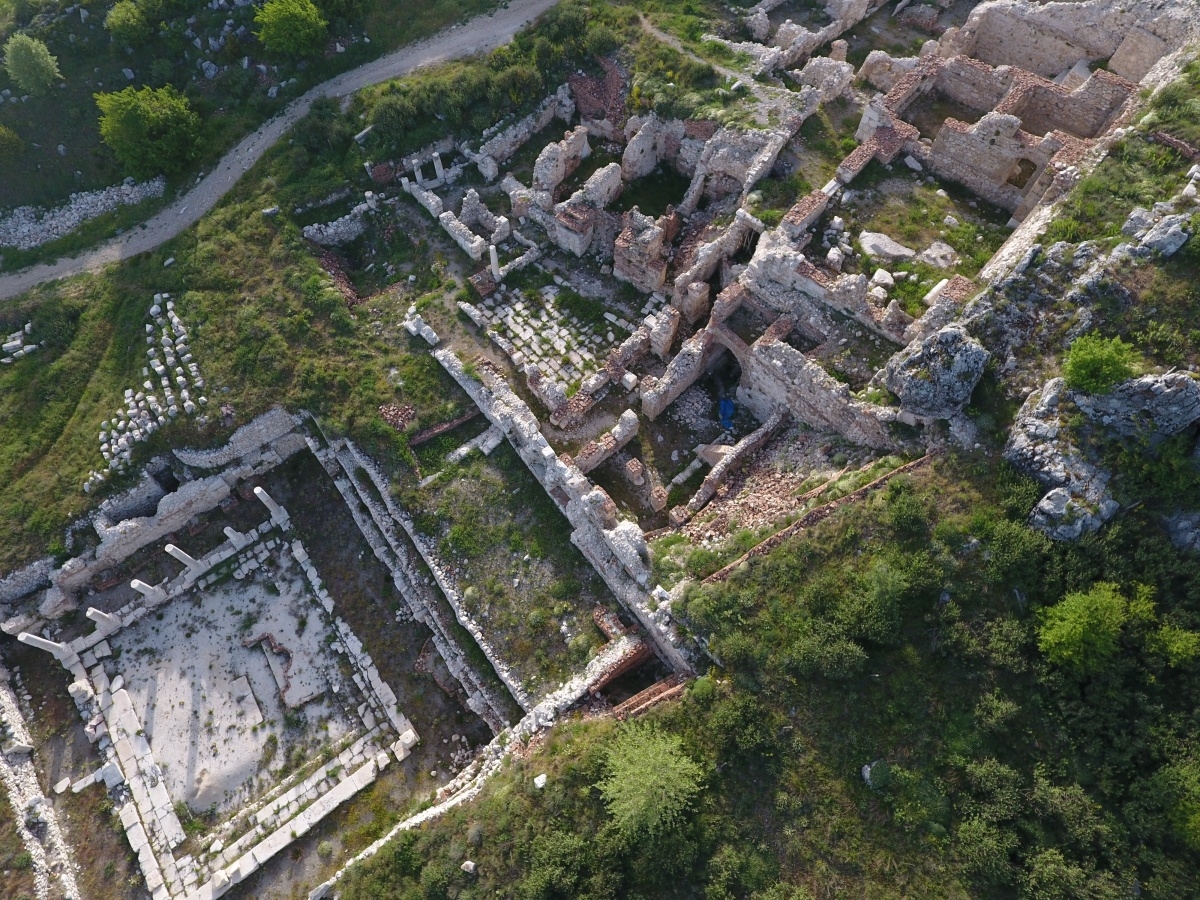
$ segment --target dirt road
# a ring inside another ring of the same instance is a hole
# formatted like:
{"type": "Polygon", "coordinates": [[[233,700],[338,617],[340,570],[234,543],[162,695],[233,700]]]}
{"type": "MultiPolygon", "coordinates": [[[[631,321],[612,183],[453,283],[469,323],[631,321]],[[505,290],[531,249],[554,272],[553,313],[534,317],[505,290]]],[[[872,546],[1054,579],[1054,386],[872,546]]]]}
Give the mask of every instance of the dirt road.
{"type": "Polygon", "coordinates": [[[426,40],[406,47],[315,86],[235,146],[201,182],[145,223],[78,256],[0,276],[0,299],[11,298],[42,283],[98,269],[108,264],[149,251],[185,230],[210,211],[241,177],[290,127],[306,114],[314,101],[322,97],[343,97],[372,84],[382,82],[443,61],[489,51],[509,41],[520,28],[556,4],[557,0],[511,0],[508,6],[442,31],[426,40]]]}

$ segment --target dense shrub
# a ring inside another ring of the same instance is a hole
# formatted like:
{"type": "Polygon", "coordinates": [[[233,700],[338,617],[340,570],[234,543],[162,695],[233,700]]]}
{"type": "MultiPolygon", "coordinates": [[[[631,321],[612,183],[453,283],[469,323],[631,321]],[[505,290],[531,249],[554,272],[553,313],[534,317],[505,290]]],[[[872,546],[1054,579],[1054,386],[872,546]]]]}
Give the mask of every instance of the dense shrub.
{"type": "Polygon", "coordinates": [[[1099,670],[1116,654],[1122,629],[1131,616],[1130,603],[1122,596],[1114,583],[1099,582],[1088,591],[1069,594],[1056,605],[1043,610],[1038,633],[1038,646],[1050,661],[1086,674],[1099,670]]]}
{"type": "Polygon", "coordinates": [[[644,725],[631,724],[625,727],[609,749],[606,776],[597,786],[618,831],[628,839],[654,837],[677,827],[699,790],[701,770],[683,751],[679,738],[644,725]]]}
{"type": "Polygon", "coordinates": [[[1077,338],[1069,348],[1063,367],[1064,379],[1070,388],[1090,393],[1103,393],[1119,383],[1133,376],[1135,356],[1132,346],[1125,343],[1118,337],[1107,339],[1095,334],[1088,334],[1077,338]]]}
{"type": "Polygon", "coordinates": [[[152,23],[148,21],[143,11],[134,0],[119,0],[108,13],[105,19],[104,26],[112,36],[115,45],[119,47],[137,46],[147,39],[152,32],[152,23]]]}
{"type": "Polygon", "coordinates": [[[18,135],[10,128],[6,126],[0,125],[0,162],[13,159],[23,151],[24,147],[23,143],[18,135]]]}

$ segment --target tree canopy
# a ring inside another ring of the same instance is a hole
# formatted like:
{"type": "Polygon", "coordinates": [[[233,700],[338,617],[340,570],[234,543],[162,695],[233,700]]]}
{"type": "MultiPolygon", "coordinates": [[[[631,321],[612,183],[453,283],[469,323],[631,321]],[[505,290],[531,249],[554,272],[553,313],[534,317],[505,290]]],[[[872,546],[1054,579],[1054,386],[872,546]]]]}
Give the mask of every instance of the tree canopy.
{"type": "Polygon", "coordinates": [[[699,766],[684,753],[680,739],[647,726],[631,725],[624,728],[608,752],[607,776],[597,785],[618,832],[627,838],[656,836],[671,829],[679,823],[699,789],[701,773],[699,766]]]}
{"type": "Polygon", "coordinates": [[[200,117],[191,109],[187,98],[169,86],[162,88],[126,88],[119,92],[94,95],[101,112],[100,131],[102,138],[134,176],[145,177],[178,171],[194,159],[199,151],[200,117]]]}
{"type": "Polygon", "coordinates": [[[8,74],[21,89],[31,94],[42,94],[61,78],[56,56],[51,55],[47,47],[43,42],[23,33],[19,33],[12,36],[5,45],[4,62],[8,74]]]}
{"type": "Polygon", "coordinates": [[[255,22],[258,26],[257,35],[269,52],[284,57],[297,58],[311,55],[319,51],[325,39],[327,23],[320,11],[310,0],[269,0],[255,15],[255,22]]]}

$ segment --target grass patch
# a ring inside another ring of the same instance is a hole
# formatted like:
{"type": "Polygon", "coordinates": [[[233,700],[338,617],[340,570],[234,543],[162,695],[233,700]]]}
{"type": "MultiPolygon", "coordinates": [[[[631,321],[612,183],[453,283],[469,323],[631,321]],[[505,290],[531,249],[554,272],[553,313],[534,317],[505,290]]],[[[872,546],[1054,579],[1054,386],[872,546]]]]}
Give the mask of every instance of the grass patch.
{"type": "Polygon", "coordinates": [[[1190,163],[1169,147],[1148,143],[1141,134],[1135,133],[1125,139],[1114,143],[1106,157],[1096,169],[1077,184],[1058,215],[1046,230],[1046,242],[1067,241],[1073,243],[1087,240],[1119,238],[1121,226],[1134,206],[1152,207],[1154,203],[1171,195],[1181,187],[1190,163]]]}

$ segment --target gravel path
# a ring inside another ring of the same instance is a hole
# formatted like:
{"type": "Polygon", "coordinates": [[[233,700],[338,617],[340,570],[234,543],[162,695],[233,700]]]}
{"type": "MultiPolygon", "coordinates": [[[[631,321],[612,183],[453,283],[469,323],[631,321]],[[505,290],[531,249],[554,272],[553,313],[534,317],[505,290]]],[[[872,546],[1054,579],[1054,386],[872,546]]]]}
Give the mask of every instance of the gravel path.
{"type": "Polygon", "coordinates": [[[149,251],[187,229],[213,208],[241,177],[287,130],[306,114],[314,101],[322,97],[344,97],[360,89],[443,61],[489,51],[509,41],[519,29],[556,4],[557,0],[510,0],[509,6],[442,31],[428,39],[406,47],[322,83],[289,104],[282,113],[268,121],[227,153],[211,173],[184,195],[143,225],[78,256],[43,264],[0,277],[0,299],[11,298],[39,284],[101,268],[110,263],[149,251]]]}

